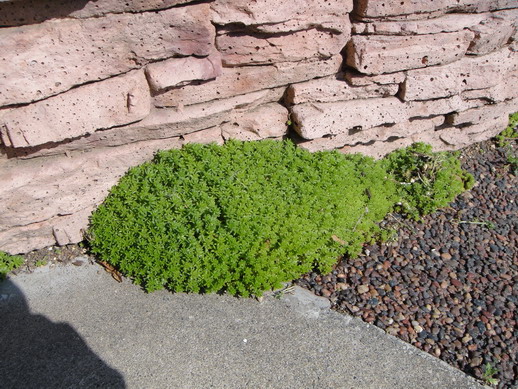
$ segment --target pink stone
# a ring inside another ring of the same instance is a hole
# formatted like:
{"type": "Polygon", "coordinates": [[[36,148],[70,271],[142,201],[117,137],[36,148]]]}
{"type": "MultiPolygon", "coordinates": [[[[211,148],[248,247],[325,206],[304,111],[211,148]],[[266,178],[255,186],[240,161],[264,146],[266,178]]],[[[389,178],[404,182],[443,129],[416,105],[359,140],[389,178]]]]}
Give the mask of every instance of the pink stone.
{"type": "Polygon", "coordinates": [[[518,97],[518,90],[515,88],[518,83],[518,71],[515,70],[507,75],[500,83],[492,87],[485,89],[477,89],[465,91],[461,93],[462,98],[468,100],[485,100],[493,103],[500,102],[518,97]]]}
{"type": "Polygon", "coordinates": [[[175,107],[181,105],[185,106],[207,101],[226,98],[270,88],[273,88],[303,81],[317,77],[332,75],[338,72],[342,63],[342,58],[339,54],[327,59],[314,58],[297,62],[290,62],[261,66],[247,66],[235,68],[223,68],[222,74],[214,80],[200,84],[188,85],[170,90],[155,97],[155,105],[159,107],[175,107]]]}
{"type": "Polygon", "coordinates": [[[62,216],[58,216],[52,226],[52,230],[56,243],[61,246],[80,242],[85,239],[84,234],[89,223],[89,218],[95,207],[90,206],[74,214],[62,216]]]}
{"type": "Polygon", "coordinates": [[[509,8],[516,8],[516,0],[437,0],[432,1],[428,0],[383,1],[377,0],[356,0],[354,8],[354,13],[360,17],[371,18],[376,18],[400,15],[408,15],[424,13],[455,11],[462,12],[484,12],[509,8]]]}
{"type": "Polygon", "coordinates": [[[163,61],[150,64],[146,66],[146,73],[150,85],[153,91],[159,92],[171,87],[180,85],[189,82],[199,80],[208,80],[216,78],[222,74],[221,55],[216,52],[205,58],[188,57],[182,58],[174,58],[163,61]]]}
{"type": "Polygon", "coordinates": [[[274,0],[260,0],[256,1],[242,0],[216,0],[211,4],[212,12],[212,21],[217,24],[222,25],[237,23],[248,25],[269,25],[283,23],[291,21],[304,21],[305,25],[303,29],[307,28],[315,23],[321,23],[323,19],[315,16],[317,15],[325,17],[335,16],[348,17],[345,15],[353,9],[352,0],[332,0],[323,2],[318,0],[294,0],[290,2],[281,2],[274,0]]]}
{"type": "Polygon", "coordinates": [[[460,31],[460,32],[401,37],[395,36],[353,36],[347,47],[346,63],[364,74],[378,74],[396,72],[407,69],[423,68],[429,66],[449,63],[460,59],[465,53],[474,35],[471,31],[460,31]]]}
{"type": "Polygon", "coordinates": [[[484,0],[461,0],[459,5],[461,6],[455,9],[466,12],[484,12],[491,11],[508,9],[513,8],[517,8],[516,0],[494,0],[490,1],[484,0]]]}
{"type": "Polygon", "coordinates": [[[518,55],[504,47],[503,49],[484,56],[465,57],[458,61],[450,64],[408,71],[406,79],[401,88],[400,97],[405,100],[427,100],[451,96],[467,90],[480,90],[509,84],[508,80],[518,67],[518,55]]]}
{"type": "Polygon", "coordinates": [[[515,32],[515,28],[512,22],[507,20],[496,18],[492,18],[484,21],[477,25],[469,28],[473,33],[474,31],[475,36],[467,51],[468,54],[484,55],[492,52],[504,46],[515,32]]]}
{"type": "Polygon", "coordinates": [[[409,146],[414,142],[409,138],[404,138],[389,142],[375,142],[371,144],[367,145],[346,146],[338,150],[345,154],[353,154],[358,153],[372,157],[376,159],[380,159],[391,152],[400,148],[409,146]]]}
{"type": "Polygon", "coordinates": [[[502,117],[506,117],[510,114],[518,111],[518,95],[517,98],[498,104],[493,104],[448,115],[445,122],[451,125],[468,124],[476,124],[495,120],[502,117]]]}
{"type": "Polygon", "coordinates": [[[423,13],[427,13],[435,11],[445,11],[454,3],[450,0],[437,0],[433,1],[425,0],[389,1],[368,0],[356,0],[354,8],[354,13],[359,16],[372,18],[389,16],[394,15],[402,15],[423,13]]]}
{"type": "Polygon", "coordinates": [[[29,24],[40,23],[48,19],[61,18],[67,17],[74,18],[87,18],[100,16],[112,13],[137,12],[149,10],[156,10],[168,8],[172,6],[190,2],[191,0],[127,0],[123,1],[117,0],[88,1],[80,0],[68,0],[64,1],[54,0],[23,0],[25,1],[0,2],[0,26],[16,26],[24,24],[29,24]]]}
{"type": "Polygon", "coordinates": [[[140,131],[148,132],[157,131],[166,131],[170,134],[181,135],[217,125],[229,120],[235,110],[248,110],[269,102],[279,101],[283,96],[285,88],[273,88],[271,89],[263,90],[219,100],[215,100],[207,102],[185,106],[180,106],[173,108],[166,108],[154,109],[149,116],[140,122],[128,126],[124,129],[133,130],[137,133],[140,131]]]}
{"type": "Polygon", "coordinates": [[[289,104],[298,104],[306,102],[329,102],[371,98],[393,96],[397,93],[399,86],[398,84],[379,85],[375,84],[357,87],[351,86],[344,80],[337,79],[337,75],[324,78],[321,78],[301,83],[291,85],[288,89],[285,101],[289,104]]]}
{"type": "Polygon", "coordinates": [[[419,141],[431,144],[436,151],[456,150],[474,143],[485,141],[495,136],[504,129],[508,121],[507,116],[486,122],[484,122],[474,125],[461,128],[453,127],[447,127],[443,129],[428,133],[424,133],[418,136],[414,141],[419,141]]]}
{"type": "Polygon", "coordinates": [[[384,85],[387,84],[398,84],[403,82],[406,77],[404,72],[377,75],[375,76],[371,76],[365,75],[355,71],[347,70],[345,73],[345,78],[350,85],[355,86],[364,86],[376,84],[384,85]]]}
{"type": "Polygon", "coordinates": [[[194,132],[187,134],[182,136],[184,143],[199,143],[203,144],[214,143],[221,145],[225,142],[222,136],[221,129],[217,127],[212,127],[207,129],[194,132]]]}
{"type": "Polygon", "coordinates": [[[219,35],[216,39],[216,44],[222,55],[223,64],[227,66],[236,66],[266,64],[301,61],[312,57],[321,58],[329,58],[341,52],[350,37],[350,30],[344,28],[344,32],[340,34],[330,31],[315,29],[293,32],[287,35],[257,36],[253,35],[231,34],[219,35]]]}
{"type": "Polygon", "coordinates": [[[215,31],[209,20],[209,4],[202,4],[193,6],[169,9],[158,13],[108,15],[104,17],[81,20],[66,19],[50,21],[35,25],[0,29],[0,39],[2,50],[0,57],[0,106],[24,103],[39,100],[68,90],[77,85],[108,78],[140,67],[148,62],[180,55],[185,56],[191,55],[204,56],[209,55],[213,50],[215,31]]]}
{"type": "Polygon", "coordinates": [[[305,139],[314,139],[329,135],[344,133],[350,129],[357,127],[364,130],[384,124],[403,122],[408,118],[405,111],[405,105],[397,97],[389,97],[385,98],[376,98],[364,100],[355,100],[325,103],[307,103],[296,105],[292,108],[292,118],[296,129],[300,136],[305,139]],[[369,115],[364,114],[369,111],[369,115]]]}
{"type": "Polygon", "coordinates": [[[364,130],[382,125],[402,123],[410,119],[427,118],[465,110],[479,106],[481,103],[477,101],[464,101],[460,96],[423,102],[412,102],[404,103],[395,97],[377,98],[324,103],[305,103],[292,106],[292,118],[296,130],[303,139],[310,140],[326,136],[346,133],[352,130],[364,130]]]}
{"type": "Polygon", "coordinates": [[[456,95],[451,97],[426,101],[416,101],[405,103],[405,109],[407,117],[412,119],[419,118],[424,118],[447,114],[461,111],[481,106],[488,102],[481,102],[476,100],[472,101],[467,101],[456,95]]]}
{"type": "Polygon", "coordinates": [[[442,124],[444,120],[442,115],[431,119],[408,121],[389,126],[381,126],[362,131],[350,131],[345,133],[316,139],[299,143],[299,146],[311,152],[329,150],[344,147],[345,145],[352,146],[359,144],[365,144],[373,142],[386,141],[390,138],[403,138],[413,136],[425,131],[432,131],[438,126],[442,124]]]}
{"type": "Polygon", "coordinates": [[[270,138],[277,138],[285,136],[287,133],[288,110],[278,103],[268,103],[257,107],[251,110],[244,112],[235,112],[230,121],[221,125],[222,134],[225,139],[236,139],[246,141],[258,140],[270,138]]]}
{"type": "Polygon", "coordinates": [[[514,33],[512,37],[512,41],[513,40],[515,44],[517,40],[518,42],[518,8],[513,8],[515,9],[509,9],[495,12],[491,13],[497,18],[500,18],[509,22],[514,26],[514,33]]]}
{"type": "Polygon", "coordinates": [[[57,142],[95,132],[97,130],[126,124],[140,120],[149,114],[150,110],[149,88],[143,71],[139,70],[117,77],[80,87],[60,95],[22,107],[0,111],[0,133],[3,143],[11,147],[25,147],[38,145],[50,142],[57,142]]]}
{"type": "Polygon", "coordinates": [[[50,148],[43,148],[39,147],[10,150],[10,156],[25,159],[44,156],[69,154],[78,151],[86,151],[96,148],[114,147],[137,142],[183,137],[186,142],[200,140],[200,142],[205,143],[204,139],[210,142],[214,141],[219,143],[221,139],[221,130],[219,126],[237,115],[245,112],[266,103],[279,100],[284,92],[284,88],[275,88],[271,90],[265,90],[221,100],[197,104],[181,108],[159,109],[153,109],[148,117],[137,123],[106,130],[98,131],[92,134],[54,145],[50,148]],[[216,131],[216,127],[220,134],[216,137],[209,129],[216,131]],[[210,132],[205,133],[205,129],[210,132]]]}
{"type": "Polygon", "coordinates": [[[412,35],[435,34],[445,32],[456,32],[465,28],[475,26],[492,15],[490,14],[448,14],[441,17],[423,20],[419,20],[383,21],[374,21],[367,23],[363,23],[359,22],[353,23],[353,33],[360,34],[389,35],[412,35]]]}

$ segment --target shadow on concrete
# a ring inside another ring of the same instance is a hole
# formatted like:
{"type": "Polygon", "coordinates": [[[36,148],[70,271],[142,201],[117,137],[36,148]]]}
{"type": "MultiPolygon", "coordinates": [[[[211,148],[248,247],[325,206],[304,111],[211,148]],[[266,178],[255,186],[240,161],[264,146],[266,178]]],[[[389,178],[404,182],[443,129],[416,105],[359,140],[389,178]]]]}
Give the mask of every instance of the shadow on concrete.
{"type": "Polygon", "coordinates": [[[126,388],[125,382],[121,374],[109,366],[91,350],[78,333],[69,325],[65,323],[55,323],[49,320],[44,316],[31,313],[22,292],[10,280],[0,281],[0,387],[9,388],[126,388]]]}

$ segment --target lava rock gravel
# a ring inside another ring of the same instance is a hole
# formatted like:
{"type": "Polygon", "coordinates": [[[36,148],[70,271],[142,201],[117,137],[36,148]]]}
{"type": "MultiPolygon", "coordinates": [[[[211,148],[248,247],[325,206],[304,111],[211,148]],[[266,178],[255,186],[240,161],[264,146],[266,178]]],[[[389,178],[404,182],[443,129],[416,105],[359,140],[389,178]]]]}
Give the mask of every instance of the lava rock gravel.
{"type": "Polygon", "coordinates": [[[517,243],[518,239],[518,183],[507,163],[505,153],[490,141],[464,149],[461,155],[463,167],[474,175],[477,183],[473,189],[459,196],[451,206],[426,217],[418,222],[405,220],[397,215],[390,215],[385,222],[396,225],[398,232],[393,242],[365,246],[361,255],[355,259],[343,259],[330,275],[307,274],[295,283],[331,299],[334,309],[359,317],[483,381],[486,364],[490,363],[498,371],[493,377],[499,380],[498,388],[518,388],[518,339],[517,335],[518,275],[517,243]]]}

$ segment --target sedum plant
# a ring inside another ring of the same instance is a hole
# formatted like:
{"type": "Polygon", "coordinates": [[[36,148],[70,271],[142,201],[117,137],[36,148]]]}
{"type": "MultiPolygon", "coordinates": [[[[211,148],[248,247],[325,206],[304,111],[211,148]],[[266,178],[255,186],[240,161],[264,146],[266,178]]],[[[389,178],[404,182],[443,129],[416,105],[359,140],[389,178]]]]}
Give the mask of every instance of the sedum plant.
{"type": "MultiPolygon", "coordinates": [[[[110,192],[105,201],[92,215],[89,236],[92,251],[150,292],[164,288],[180,292],[225,292],[240,296],[261,295],[265,290],[280,287],[282,282],[290,281],[311,270],[329,272],[342,254],[357,255],[363,243],[373,239],[379,232],[378,223],[394,208],[394,204],[413,193],[402,189],[389,169],[399,173],[397,162],[383,163],[361,155],[344,155],[337,152],[310,153],[290,143],[266,140],[257,142],[231,141],[222,146],[190,144],[179,150],[157,152],[153,161],[131,169],[110,192]]],[[[460,185],[449,192],[453,197],[460,185]]]]}
{"type": "Polygon", "coordinates": [[[149,291],[165,288],[177,291],[198,292],[226,291],[235,295],[256,295],[313,269],[328,273],[341,254],[357,255],[363,242],[371,238],[378,228],[376,224],[391,210],[397,188],[386,176],[385,170],[372,159],[357,155],[346,158],[337,152],[309,153],[288,142],[265,141],[257,142],[230,141],[223,146],[190,144],[179,150],[159,152],[152,162],[131,169],[92,216],[90,233],[92,251],[120,269],[149,291]]]}

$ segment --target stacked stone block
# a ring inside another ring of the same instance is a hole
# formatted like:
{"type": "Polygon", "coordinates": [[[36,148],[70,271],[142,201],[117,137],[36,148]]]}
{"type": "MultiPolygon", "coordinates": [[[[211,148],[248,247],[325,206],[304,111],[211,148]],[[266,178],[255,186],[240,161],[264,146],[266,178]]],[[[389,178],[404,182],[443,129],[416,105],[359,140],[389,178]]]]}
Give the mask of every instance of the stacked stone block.
{"type": "Polygon", "coordinates": [[[451,150],[492,137],[505,126],[508,114],[518,110],[517,72],[518,58],[515,47],[518,2],[514,1],[383,1],[355,1],[352,15],[352,37],[346,46],[344,71],[334,78],[315,80],[290,86],[286,101],[290,106],[302,146],[312,151],[339,148],[344,152],[360,152],[379,157],[395,149],[421,140],[430,143],[438,150],[451,150]]]}
{"type": "Polygon", "coordinates": [[[294,0],[290,2],[230,0],[197,1],[185,0],[66,0],[8,0],[0,2],[0,180],[0,250],[18,253],[58,243],[62,245],[81,241],[91,213],[127,169],[150,159],[158,149],[177,148],[188,142],[223,142],[228,139],[250,140],[292,138],[311,151],[337,149],[346,153],[361,152],[378,157],[416,141],[430,142],[437,150],[454,149],[489,138],[504,128],[509,113],[518,111],[516,39],[518,18],[518,0],[409,0],[397,1],[351,0],[294,0]]]}

